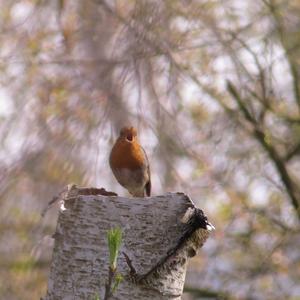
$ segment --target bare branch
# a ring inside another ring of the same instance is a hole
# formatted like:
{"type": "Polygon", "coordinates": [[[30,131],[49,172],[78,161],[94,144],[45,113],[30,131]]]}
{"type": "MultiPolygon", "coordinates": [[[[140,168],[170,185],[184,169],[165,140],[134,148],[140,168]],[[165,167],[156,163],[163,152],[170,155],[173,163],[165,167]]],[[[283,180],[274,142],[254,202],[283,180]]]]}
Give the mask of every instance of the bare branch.
{"type": "Polygon", "coordinates": [[[254,130],[253,134],[257,140],[266,151],[268,153],[269,157],[273,162],[275,166],[282,181],[286,188],[286,190],[291,200],[291,203],[294,208],[300,221],[300,212],[299,201],[296,196],[296,192],[291,178],[287,171],[286,167],[283,161],[278,154],[274,147],[269,143],[268,143],[264,132],[259,127],[255,119],[251,115],[243,103],[242,99],[240,95],[234,85],[228,80],[227,85],[228,91],[236,101],[246,120],[250,122],[253,126],[254,130]]]}

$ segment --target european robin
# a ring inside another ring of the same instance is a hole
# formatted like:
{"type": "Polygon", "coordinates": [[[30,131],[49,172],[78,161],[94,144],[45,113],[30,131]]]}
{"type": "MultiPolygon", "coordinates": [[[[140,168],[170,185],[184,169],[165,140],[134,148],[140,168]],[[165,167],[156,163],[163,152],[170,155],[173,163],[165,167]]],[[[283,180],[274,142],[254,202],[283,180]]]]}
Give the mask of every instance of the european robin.
{"type": "Polygon", "coordinates": [[[135,197],[144,197],[145,195],[150,196],[151,192],[151,183],[149,162],[146,154],[143,148],[139,143],[137,136],[137,130],[133,127],[123,127],[120,132],[120,134],[111,151],[109,160],[112,171],[118,182],[129,191],[129,193],[135,197]]]}

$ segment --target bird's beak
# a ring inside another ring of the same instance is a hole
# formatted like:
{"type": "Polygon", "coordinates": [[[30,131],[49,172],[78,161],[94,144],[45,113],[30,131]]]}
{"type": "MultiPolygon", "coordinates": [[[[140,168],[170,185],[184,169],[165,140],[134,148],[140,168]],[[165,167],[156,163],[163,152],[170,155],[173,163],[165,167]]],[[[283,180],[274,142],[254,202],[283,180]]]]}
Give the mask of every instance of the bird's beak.
{"type": "Polygon", "coordinates": [[[132,134],[128,134],[126,138],[128,141],[132,142],[133,140],[133,135],[132,134]]]}

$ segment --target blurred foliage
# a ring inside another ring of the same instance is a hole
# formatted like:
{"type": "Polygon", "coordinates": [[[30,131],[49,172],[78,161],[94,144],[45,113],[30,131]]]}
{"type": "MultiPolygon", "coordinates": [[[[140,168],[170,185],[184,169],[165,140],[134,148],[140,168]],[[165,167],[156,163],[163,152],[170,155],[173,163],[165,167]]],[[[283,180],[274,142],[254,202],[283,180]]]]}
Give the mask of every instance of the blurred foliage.
{"type": "Polygon", "coordinates": [[[187,192],[199,207],[204,209],[216,230],[199,255],[193,259],[187,275],[188,299],[198,299],[211,295],[219,299],[300,299],[300,246],[299,223],[300,215],[299,166],[300,144],[300,4],[298,0],[261,0],[257,1],[219,0],[114,1],[94,0],[82,1],[0,0],[0,221],[0,299],[39,299],[45,292],[53,242],[51,236],[56,225],[57,207],[51,209],[43,219],[39,214],[47,204],[68,183],[105,187],[121,194],[125,193],[112,177],[107,159],[111,145],[121,126],[130,123],[138,128],[141,141],[150,157],[154,195],[171,190],[187,192]]]}

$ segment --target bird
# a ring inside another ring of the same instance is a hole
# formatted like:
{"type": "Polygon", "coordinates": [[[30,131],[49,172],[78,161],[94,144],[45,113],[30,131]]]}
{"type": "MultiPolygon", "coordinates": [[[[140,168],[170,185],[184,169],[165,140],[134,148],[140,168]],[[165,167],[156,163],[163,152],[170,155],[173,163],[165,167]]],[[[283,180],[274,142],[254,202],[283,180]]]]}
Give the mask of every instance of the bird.
{"type": "Polygon", "coordinates": [[[118,138],[112,148],[109,159],[110,166],[113,173],[118,182],[125,188],[126,188],[133,197],[143,197],[151,195],[151,179],[149,161],[145,151],[138,141],[137,134],[137,130],[131,126],[126,126],[121,129],[118,138]]]}

